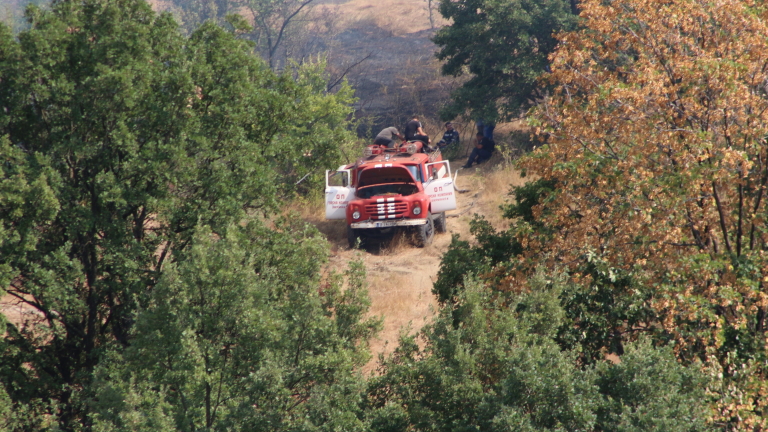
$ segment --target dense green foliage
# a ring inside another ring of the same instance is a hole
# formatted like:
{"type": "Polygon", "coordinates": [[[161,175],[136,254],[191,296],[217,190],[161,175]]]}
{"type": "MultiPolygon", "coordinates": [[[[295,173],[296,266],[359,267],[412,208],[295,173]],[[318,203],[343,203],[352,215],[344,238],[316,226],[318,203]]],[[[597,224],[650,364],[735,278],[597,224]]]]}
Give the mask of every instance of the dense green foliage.
{"type": "Polygon", "coordinates": [[[395,354],[382,364],[382,376],[371,381],[371,430],[378,431],[586,431],[699,431],[712,430],[706,425],[707,402],[705,395],[705,378],[696,367],[685,367],[677,363],[670,349],[654,347],[647,341],[630,345],[618,365],[604,362],[594,367],[580,367],[577,350],[562,350],[555,340],[559,328],[570,323],[559,299],[565,286],[564,280],[539,273],[533,278],[531,292],[501,294],[468,278],[453,305],[444,305],[437,319],[420,334],[423,344],[413,337],[405,337],[395,354]]]}
{"type": "Polygon", "coordinates": [[[437,54],[438,59],[445,61],[442,71],[447,75],[458,76],[466,74],[470,77],[464,84],[453,92],[452,99],[441,112],[442,118],[451,119],[468,111],[473,118],[489,121],[499,121],[514,117],[519,117],[533,99],[543,96],[538,79],[549,65],[548,55],[556,48],[555,32],[572,30],[576,23],[575,6],[567,0],[547,0],[543,1],[527,0],[441,0],[439,12],[453,23],[440,29],[433,39],[440,49],[437,54]]]}
{"type": "Polygon", "coordinates": [[[221,239],[213,240],[210,231],[201,230],[174,267],[166,271],[137,317],[131,344],[120,357],[113,357],[98,369],[92,402],[99,428],[106,430],[155,429],[162,423],[174,430],[363,430],[359,406],[363,380],[352,372],[368,360],[366,340],[376,328],[377,320],[362,320],[368,305],[364,289],[364,274],[359,264],[352,266],[345,291],[341,290],[342,277],[334,276],[318,292],[320,260],[326,246],[315,232],[286,221],[279,224],[277,230],[267,229],[254,221],[244,227],[233,227],[221,239]],[[165,404],[166,408],[153,411],[153,404],[165,404]]]}
{"type": "MultiPolygon", "coordinates": [[[[295,75],[274,75],[244,42],[211,23],[185,38],[169,14],[155,15],[146,3],[133,0],[97,0],[82,2],[57,2],[49,12],[30,10],[31,28],[14,38],[8,28],[0,25],[0,170],[0,288],[27,312],[22,322],[8,323],[0,352],[1,379],[17,411],[30,409],[29,421],[58,421],[65,430],[83,426],[88,408],[79,394],[91,384],[93,372],[111,348],[128,348],[137,339],[137,312],[151,306],[158,292],[174,293],[174,287],[162,284],[167,270],[181,271],[188,249],[210,237],[224,239],[244,218],[275,211],[283,199],[294,191],[297,179],[340,160],[339,143],[350,136],[345,124],[351,93],[347,88],[336,94],[323,93],[321,65],[297,66],[295,75]]],[[[267,243],[295,242],[308,236],[301,227],[291,226],[279,238],[274,230],[249,231],[267,243]]],[[[300,274],[298,266],[292,276],[305,278],[304,290],[319,286],[318,278],[300,274]]],[[[257,269],[242,268],[243,283],[263,278],[257,269]]],[[[273,273],[295,263],[278,261],[263,267],[273,273]]],[[[297,251],[322,259],[316,248],[297,251]]],[[[344,351],[342,345],[328,345],[328,351],[344,351]]],[[[255,242],[246,247],[270,249],[255,242]]]]}
{"type": "Polygon", "coordinates": [[[504,263],[514,256],[522,251],[521,247],[508,232],[497,232],[487,221],[479,217],[470,222],[470,232],[476,238],[477,244],[471,244],[467,241],[461,240],[458,235],[454,234],[448,250],[443,256],[436,280],[433,286],[433,292],[441,303],[452,301],[453,298],[463,286],[465,275],[470,274],[488,275],[497,264],[504,263]]]}

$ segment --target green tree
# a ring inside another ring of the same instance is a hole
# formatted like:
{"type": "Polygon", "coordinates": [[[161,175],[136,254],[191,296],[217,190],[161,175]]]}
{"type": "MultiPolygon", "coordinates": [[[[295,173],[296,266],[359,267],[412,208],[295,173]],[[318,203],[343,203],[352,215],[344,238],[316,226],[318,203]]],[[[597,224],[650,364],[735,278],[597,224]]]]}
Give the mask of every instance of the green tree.
{"type": "Polygon", "coordinates": [[[511,231],[498,232],[481,216],[477,216],[470,223],[470,232],[475,238],[476,244],[461,240],[458,234],[454,234],[448,249],[443,256],[437,276],[432,291],[441,303],[452,301],[458,292],[463,289],[464,279],[467,274],[476,274],[493,279],[494,269],[497,265],[504,266],[512,257],[522,252],[522,246],[514,240],[511,231]]]}
{"type": "Polygon", "coordinates": [[[475,242],[460,240],[459,235],[454,236],[447,252],[444,254],[433,290],[440,303],[449,301],[462,289],[465,275],[475,274],[484,279],[494,280],[494,286],[504,285],[502,281],[512,269],[510,262],[527,250],[518,240],[519,231],[526,232],[532,231],[548,235],[554,231],[538,221],[533,209],[549,196],[554,189],[555,183],[551,181],[536,180],[511,188],[509,194],[513,199],[511,204],[502,206],[503,216],[513,222],[510,230],[498,231],[481,216],[476,215],[470,223],[470,234],[475,237],[475,242]]]}
{"type": "Polygon", "coordinates": [[[156,15],[145,2],[134,0],[90,0],[82,2],[56,2],[50,11],[29,9],[31,28],[14,38],[6,26],[0,26],[0,277],[2,292],[31,312],[27,321],[7,323],[0,358],[1,378],[12,401],[58,419],[61,428],[71,430],[83,425],[85,404],[75,395],[91,381],[92,373],[112,342],[128,347],[137,310],[148,305],[153,290],[167,268],[193,240],[200,225],[221,236],[251,213],[270,213],[296,188],[293,182],[283,181],[286,166],[299,166],[308,173],[314,169],[313,160],[333,160],[327,140],[318,145],[317,159],[302,156],[317,144],[292,138],[290,130],[301,130],[310,120],[327,135],[340,139],[347,136],[339,120],[347,96],[313,93],[317,74],[306,68],[298,81],[288,74],[277,76],[250,51],[252,46],[210,22],[186,38],[169,14],[156,15]],[[314,114],[298,112],[316,107],[314,114]],[[321,111],[333,106],[333,114],[321,111]]]}
{"type": "Polygon", "coordinates": [[[379,321],[363,318],[368,306],[361,263],[353,264],[342,291],[342,278],[332,274],[320,291],[320,270],[327,246],[315,230],[291,221],[280,222],[275,231],[254,220],[244,227],[232,227],[221,239],[206,230],[199,230],[193,242],[179,258],[178,264],[166,272],[153,291],[147,307],[139,312],[130,348],[101,368],[101,380],[94,386],[97,424],[123,430],[129,427],[126,421],[132,412],[140,412],[147,421],[153,419],[151,404],[144,407],[119,402],[138,394],[138,400],[164,401],[161,418],[171,419],[177,430],[363,430],[360,408],[364,380],[354,372],[368,360],[367,339],[377,327],[379,321]]]}
{"type": "Polygon", "coordinates": [[[436,57],[445,62],[442,68],[443,74],[454,76],[468,75],[469,79],[452,93],[452,100],[441,110],[441,116],[449,120],[468,111],[471,116],[489,121],[499,121],[518,116],[528,107],[531,101],[544,96],[538,77],[547,70],[549,63],[548,56],[552,53],[558,43],[554,33],[575,29],[577,18],[575,5],[566,0],[440,0],[439,12],[453,23],[439,30],[432,40],[440,47],[436,57]]]}
{"type": "Polygon", "coordinates": [[[296,83],[293,116],[282,129],[275,134],[272,141],[280,144],[279,149],[290,149],[291,153],[279,155],[274,167],[282,174],[278,179],[283,186],[283,195],[293,192],[309,195],[323,189],[325,180],[325,169],[337,166],[358,156],[357,139],[350,124],[354,110],[352,106],[355,101],[354,90],[344,78],[340,80],[334,93],[327,90],[327,86],[331,77],[327,70],[327,59],[321,56],[314,60],[309,58],[299,64],[290,60],[285,73],[292,75],[296,83]]]}
{"type": "Polygon", "coordinates": [[[678,363],[670,347],[654,349],[647,338],[638,342],[629,344],[625,353],[618,364],[603,362],[597,365],[595,383],[603,397],[597,420],[601,431],[612,432],[673,431],[682,432],[700,430],[717,430],[714,425],[708,424],[708,399],[705,393],[708,382],[698,365],[683,367],[678,363]]]}
{"type": "Polygon", "coordinates": [[[547,276],[541,271],[531,280],[531,290],[500,293],[469,279],[453,304],[444,304],[436,320],[419,334],[422,344],[414,337],[404,337],[395,353],[382,364],[382,376],[371,380],[371,431],[469,431],[473,430],[496,431],[697,431],[711,430],[706,423],[707,403],[705,395],[706,380],[698,364],[687,368],[677,362],[671,350],[655,348],[648,342],[630,345],[619,365],[603,361],[595,367],[582,368],[576,350],[561,350],[555,340],[559,328],[570,323],[558,300],[566,284],[563,277],[547,276]]]}

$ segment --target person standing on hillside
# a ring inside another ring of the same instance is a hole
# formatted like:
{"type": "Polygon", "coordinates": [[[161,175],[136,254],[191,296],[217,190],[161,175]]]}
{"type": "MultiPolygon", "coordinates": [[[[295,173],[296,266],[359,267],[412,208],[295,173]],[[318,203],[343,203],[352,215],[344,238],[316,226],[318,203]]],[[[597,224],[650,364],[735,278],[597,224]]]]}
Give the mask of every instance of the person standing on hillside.
{"type": "Polygon", "coordinates": [[[476,147],[472,151],[466,163],[462,168],[470,168],[473,162],[479,164],[489,159],[495,149],[495,142],[489,138],[485,137],[482,133],[478,133],[476,137],[477,141],[476,147]]]}
{"type": "Polygon", "coordinates": [[[374,140],[373,144],[378,145],[383,145],[393,149],[396,143],[394,139],[396,137],[402,140],[403,136],[401,135],[396,127],[388,127],[379,132],[379,133],[374,140]]]}
{"type": "Polygon", "coordinates": [[[405,129],[405,137],[407,141],[421,141],[427,146],[431,141],[424,131],[422,125],[417,116],[414,116],[411,121],[408,122],[405,129]]]}
{"type": "Polygon", "coordinates": [[[445,124],[446,130],[442,138],[437,145],[440,149],[442,149],[451,145],[454,144],[458,145],[460,141],[459,132],[453,128],[452,122],[446,122],[445,124]]]}

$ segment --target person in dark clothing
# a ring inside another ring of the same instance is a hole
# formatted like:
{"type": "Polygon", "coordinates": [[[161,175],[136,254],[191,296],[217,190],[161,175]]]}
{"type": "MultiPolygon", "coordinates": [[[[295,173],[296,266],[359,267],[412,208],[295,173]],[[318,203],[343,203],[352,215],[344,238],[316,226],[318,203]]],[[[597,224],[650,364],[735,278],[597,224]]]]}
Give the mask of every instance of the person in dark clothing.
{"type": "Polygon", "coordinates": [[[389,127],[382,130],[376,137],[373,143],[377,145],[383,145],[389,148],[394,148],[396,141],[394,140],[395,136],[401,140],[404,138],[395,127],[389,127]]]}
{"type": "Polygon", "coordinates": [[[404,132],[405,134],[405,139],[408,141],[421,141],[427,146],[431,141],[430,139],[423,130],[422,125],[418,119],[415,115],[407,124],[404,132]]]}
{"type": "Polygon", "coordinates": [[[481,119],[476,121],[477,129],[477,133],[482,135],[488,139],[493,140],[493,134],[495,127],[495,123],[491,122],[486,122],[481,119]]]}
{"type": "Polygon", "coordinates": [[[473,162],[479,164],[489,159],[495,149],[495,142],[485,136],[481,133],[477,133],[477,143],[475,148],[471,153],[466,164],[461,168],[470,168],[473,162]]]}
{"type": "Polygon", "coordinates": [[[459,134],[454,128],[451,122],[445,123],[446,130],[441,140],[437,144],[440,149],[442,149],[451,145],[454,144],[458,145],[460,141],[459,134]]]}

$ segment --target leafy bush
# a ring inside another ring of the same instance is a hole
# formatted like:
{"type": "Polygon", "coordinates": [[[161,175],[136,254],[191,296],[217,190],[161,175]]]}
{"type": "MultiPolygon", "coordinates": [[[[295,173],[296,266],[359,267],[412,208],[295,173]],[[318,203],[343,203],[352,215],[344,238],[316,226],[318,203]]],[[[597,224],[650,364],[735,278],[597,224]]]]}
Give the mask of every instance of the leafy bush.
{"type": "Polygon", "coordinates": [[[560,303],[560,297],[567,284],[564,276],[548,275],[541,269],[532,279],[531,291],[499,293],[470,278],[465,279],[464,290],[458,292],[454,303],[443,304],[436,320],[419,334],[420,344],[412,337],[404,336],[397,351],[382,363],[381,376],[371,379],[369,402],[372,431],[412,430],[429,431],[569,431],[592,430],[619,431],[710,431],[706,423],[708,401],[705,396],[705,379],[698,364],[687,367],[677,363],[671,350],[655,348],[648,341],[628,345],[626,355],[619,364],[602,361],[595,367],[582,367],[577,350],[562,350],[556,342],[557,330],[570,322],[560,303]]]}

